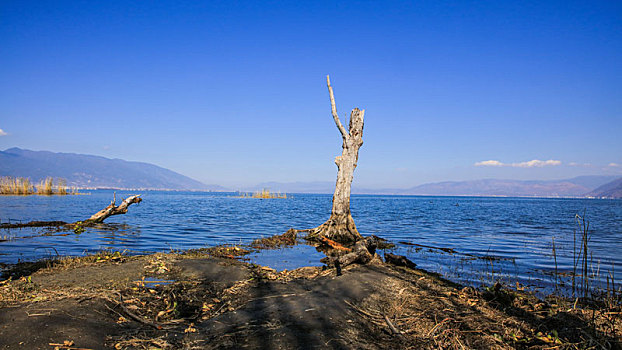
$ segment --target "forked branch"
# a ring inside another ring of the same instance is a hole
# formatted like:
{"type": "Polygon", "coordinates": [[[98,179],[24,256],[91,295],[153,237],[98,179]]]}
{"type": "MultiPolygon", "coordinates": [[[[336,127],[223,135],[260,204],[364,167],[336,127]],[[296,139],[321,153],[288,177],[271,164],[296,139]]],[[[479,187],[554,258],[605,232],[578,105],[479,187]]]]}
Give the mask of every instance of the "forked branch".
{"type": "Polygon", "coordinates": [[[331,88],[329,76],[328,74],[326,78],[329,92],[331,105],[332,115],[337,127],[342,135],[343,139],[348,138],[349,134],[344,127],[341,122],[338,115],[332,87],[331,88]]]}

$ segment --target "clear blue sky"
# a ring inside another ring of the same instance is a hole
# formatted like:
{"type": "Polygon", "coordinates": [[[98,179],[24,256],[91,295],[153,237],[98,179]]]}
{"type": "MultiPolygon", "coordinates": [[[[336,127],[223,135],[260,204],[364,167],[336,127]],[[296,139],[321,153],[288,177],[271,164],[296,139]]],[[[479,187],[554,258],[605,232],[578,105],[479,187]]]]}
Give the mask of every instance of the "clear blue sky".
{"type": "Polygon", "coordinates": [[[251,185],[263,181],[335,181],[334,157],[340,153],[341,141],[331,117],[324,75],[330,74],[341,116],[354,107],[366,108],[364,142],[355,176],[356,185],[370,187],[407,187],[432,181],[486,178],[553,179],[586,174],[622,174],[622,1],[405,1],[325,2],[149,1],[1,1],[0,12],[0,150],[12,147],[89,154],[155,163],[205,182],[231,186],[251,185]]]}

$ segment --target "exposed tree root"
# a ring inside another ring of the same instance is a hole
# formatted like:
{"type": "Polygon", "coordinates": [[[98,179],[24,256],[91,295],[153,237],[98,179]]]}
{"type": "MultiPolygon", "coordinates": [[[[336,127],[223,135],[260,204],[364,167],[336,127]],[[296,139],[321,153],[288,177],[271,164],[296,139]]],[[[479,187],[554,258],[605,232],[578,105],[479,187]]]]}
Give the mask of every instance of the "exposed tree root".
{"type": "Polygon", "coordinates": [[[329,266],[334,266],[339,269],[354,263],[365,264],[369,263],[374,257],[378,243],[375,236],[371,236],[356,242],[353,247],[351,252],[334,255],[322,259],[321,261],[329,266]]]}
{"type": "Polygon", "coordinates": [[[351,244],[362,239],[362,237],[358,231],[351,215],[343,216],[331,215],[331,218],[321,225],[311,230],[305,230],[309,232],[306,238],[313,241],[321,241],[320,236],[342,244],[351,244]]]}

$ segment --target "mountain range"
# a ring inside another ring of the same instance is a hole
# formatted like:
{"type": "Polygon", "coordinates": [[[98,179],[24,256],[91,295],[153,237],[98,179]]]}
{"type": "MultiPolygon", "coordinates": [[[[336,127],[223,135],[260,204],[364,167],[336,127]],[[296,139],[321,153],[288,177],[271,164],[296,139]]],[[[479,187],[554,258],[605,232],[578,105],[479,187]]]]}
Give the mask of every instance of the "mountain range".
{"type": "MultiPolygon", "coordinates": [[[[379,194],[412,195],[467,196],[505,196],[528,197],[582,197],[586,196],[593,197],[622,198],[619,194],[615,197],[615,192],[610,193],[605,191],[611,191],[607,184],[617,181],[622,185],[622,179],[615,176],[581,176],[570,179],[556,180],[511,180],[489,179],[462,181],[450,181],[424,184],[406,189],[395,188],[375,189],[365,188],[353,185],[352,194],[379,194]],[[600,191],[596,188],[602,188],[600,191]]],[[[288,183],[268,182],[244,189],[248,192],[264,188],[279,192],[296,193],[333,193],[335,182],[294,182],[288,183]]]]}
{"type": "Polygon", "coordinates": [[[587,194],[588,197],[603,198],[610,198],[614,199],[618,198],[622,198],[622,177],[598,187],[593,191],[587,194]]]}
{"type": "MultiPolygon", "coordinates": [[[[226,191],[231,190],[219,185],[208,185],[173,171],[148,163],[111,159],[99,156],[69,153],[57,153],[46,151],[34,151],[17,148],[11,148],[0,152],[0,176],[28,177],[31,181],[38,182],[47,177],[62,178],[67,180],[68,185],[80,188],[119,188],[226,191]]],[[[371,189],[353,185],[352,194],[436,195],[548,197],[577,197],[622,198],[622,176],[581,176],[573,178],[560,180],[534,180],[530,181],[490,179],[463,181],[450,181],[424,184],[405,189],[399,188],[371,189]]],[[[241,189],[245,191],[254,191],[266,188],[274,192],[297,193],[333,193],[335,181],[319,181],[317,182],[266,182],[241,189]]]]}
{"type": "Polygon", "coordinates": [[[0,152],[0,176],[27,177],[35,183],[49,177],[66,179],[68,186],[73,186],[81,188],[117,188],[150,189],[199,190],[223,191],[224,187],[216,185],[207,185],[173,171],[148,163],[111,159],[99,156],[69,153],[57,153],[46,151],[34,151],[17,148],[11,148],[0,152]]]}

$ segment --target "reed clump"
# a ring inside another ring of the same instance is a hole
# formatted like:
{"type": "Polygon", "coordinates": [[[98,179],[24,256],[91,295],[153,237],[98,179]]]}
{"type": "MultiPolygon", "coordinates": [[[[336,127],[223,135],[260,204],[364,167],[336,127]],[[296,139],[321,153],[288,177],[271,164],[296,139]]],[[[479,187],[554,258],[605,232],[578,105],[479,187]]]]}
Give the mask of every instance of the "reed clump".
{"type": "Polygon", "coordinates": [[[51,177],[47,177],[46,179],[41,181],[36,187],[37,187],[37,194],[42,195],[50,195],[54,194],[53,189],[53,180],[51,177]]]}
{"type": "Polygon", "coordinates": [[[65,179],[59,178],[57,181],[57,193],[60,195],[66,195],[68,194],[67,189],[67,183],[65,179]]]}
{"type": "Polygon", "coordinates": [[[247,193],[240,193],[239,197],[244,198],[250,198],[269,199],[276,198],[281,199],[285,199],[287,198],[287,194],[278,192],[277,193],[271,192],[267,189],[264,189],[260,191],[257,191],[251,194],[247,193]]]}
{"type": "Polygon", "coordinates": [[[55,185],[53,177],[48,177],[37,184],[36,185],[31,182],[29,178],[4,176],[5,177],[0,177],[0,195],[31,195],[35,194],[40,195],[60,195],[77,194],[77,193],[74,187],[71,191],[68,191],[66,179],[58,178],[55,185]]]}
{"type": "Polygon", "coordinates": [[[33,186],[28,178],[10,177],[6,176],[4,177],[0,177],[0,194],[5,195],[27,195],[33,193],[33,186]]]}

